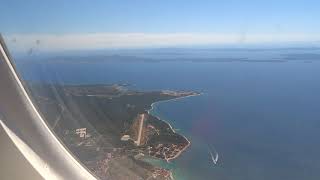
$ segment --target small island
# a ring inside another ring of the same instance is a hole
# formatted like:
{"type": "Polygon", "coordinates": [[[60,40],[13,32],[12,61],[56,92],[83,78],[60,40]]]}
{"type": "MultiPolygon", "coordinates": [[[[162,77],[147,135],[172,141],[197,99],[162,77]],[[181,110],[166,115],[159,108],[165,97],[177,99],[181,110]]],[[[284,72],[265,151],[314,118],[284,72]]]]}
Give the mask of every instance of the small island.
{"type": "Polygon", "coordinates": [[[133,179],[172,179],[172,175],[169,170],[154,166],[144,161],[144,157],[156,158],[168,161],[175,159],[185,150],[190,146],[190,142],[187,138],[180,134],[175,132],[169,123],[160,119],[150,113],[154,103],[164,101],[185,97],[199,95],[199,93],[190,91],[171,91],[167,90],[146,92],[131,90],[125,85],[114,84],[110,85],[66,85],[50,84],[28,83],[29,91],[33,96],[38,107],[52,129],[69,149],[97,176],[101,179],[125,179],[129,177],[133,179]]]}

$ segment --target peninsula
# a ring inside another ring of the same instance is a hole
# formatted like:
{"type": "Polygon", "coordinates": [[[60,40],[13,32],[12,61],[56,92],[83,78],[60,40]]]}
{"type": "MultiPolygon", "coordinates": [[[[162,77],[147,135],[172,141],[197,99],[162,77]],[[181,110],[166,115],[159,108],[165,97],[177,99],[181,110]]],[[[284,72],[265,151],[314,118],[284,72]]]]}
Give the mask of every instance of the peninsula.
{"type": "Polygon", "coordinates": [[[182,135],[175,132],[170,124],[149,113],[153,103],[161,101],[165,101],[189,96],[200,95],[196,92],[186,91],[171,91],[167,90],[146,92],[133,90],[128,89],[126,85],[120,85],[116,84],[106,85],[99,84],[95,85],[68,85],[28,83],[29,91],[33,96],[35,101],[44,117],[51,126],[53,130],[69,149],[95,174],[101,179],[125,179],[129,177],[133,179],[172,179],[171,172],[143,161],[141,157],[149,157],[161,159],[169,161],[178,157],[190,144],[187,138],[182,135]]]}

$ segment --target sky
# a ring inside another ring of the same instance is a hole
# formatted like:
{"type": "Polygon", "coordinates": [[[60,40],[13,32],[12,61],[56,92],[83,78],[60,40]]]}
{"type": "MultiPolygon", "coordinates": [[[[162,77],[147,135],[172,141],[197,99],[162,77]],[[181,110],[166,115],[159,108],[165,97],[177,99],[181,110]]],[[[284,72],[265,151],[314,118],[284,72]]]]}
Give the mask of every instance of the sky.
{"type": "Polygon", "coordinates": [[[26,1],[16,0],[0,0],[1,4],[0,9],[0,30],[10,44],[19,48],[30,46],[36,42],[44,49],[118,48],[174,46],[185,45],[189,46],[196,45],[207,45],[273,43],[302,42],[320,42],[320,0],[314,0],[196,0],[78,0],[74,1],[56,0],[52,1],[46,0],[30,0],[26,1]]]}

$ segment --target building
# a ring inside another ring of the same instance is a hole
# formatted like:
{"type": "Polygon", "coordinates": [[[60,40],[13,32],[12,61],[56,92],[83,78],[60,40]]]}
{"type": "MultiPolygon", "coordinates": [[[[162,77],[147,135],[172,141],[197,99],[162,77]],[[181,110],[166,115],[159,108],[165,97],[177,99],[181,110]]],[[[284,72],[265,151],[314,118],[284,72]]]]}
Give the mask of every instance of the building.
{"type": "Polygon", "coordinates": [[[87,135],[86,131],[86,128],[78,128],[80,129],[76,129],[76,134],[79,135],[80,138],[86,138],[86,133],[87,135]]]}

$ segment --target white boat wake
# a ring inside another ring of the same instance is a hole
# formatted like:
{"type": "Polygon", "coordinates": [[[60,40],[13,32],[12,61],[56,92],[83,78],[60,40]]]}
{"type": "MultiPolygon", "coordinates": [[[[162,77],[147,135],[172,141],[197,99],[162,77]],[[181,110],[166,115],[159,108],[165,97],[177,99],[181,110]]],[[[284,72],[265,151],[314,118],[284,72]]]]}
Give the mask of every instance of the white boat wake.
{"type": "Polygon", "coordinates": [[[211,158],[212,161],[214,165],[217,165],[219,157],[219,155],[217,151],[212,147],[212,149],[209,145],[209,151],[211,158]]]}

